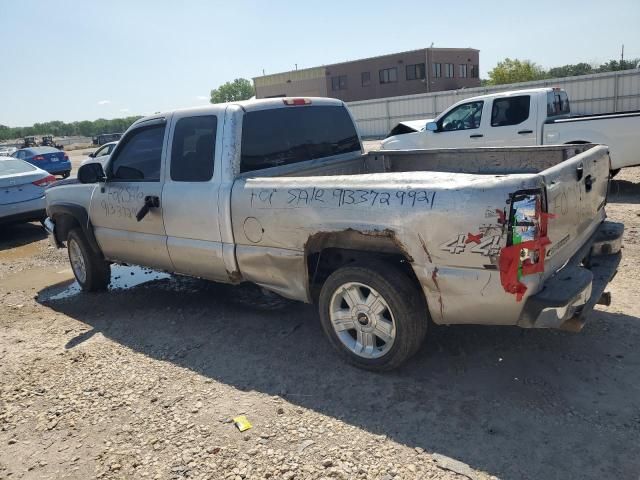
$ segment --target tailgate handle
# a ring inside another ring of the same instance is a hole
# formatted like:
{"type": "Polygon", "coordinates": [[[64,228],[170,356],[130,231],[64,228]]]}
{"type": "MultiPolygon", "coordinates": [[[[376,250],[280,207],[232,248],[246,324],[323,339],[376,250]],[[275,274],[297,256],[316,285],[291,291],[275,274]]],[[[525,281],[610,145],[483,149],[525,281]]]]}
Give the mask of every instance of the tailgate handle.
{"type": "Polygon", "coordinates": [[[479,138],[483,137],[483,134],[474,134],[469,136],[471,137],[469,138],[479,138]]]}
{"type": "Polygon", "coordinates": [[[577,180],[579,181],[583,178],[584,170],[583,164],[581,164],[576,168],[577,180]]]}
{"type": "Polygon", "coordinates": [[[590,192],[592,189],[592,185],[594,180],[591,175],[587,175],[585,178],[584,182],[585,184],[585,188],[586,192],[590,192]]]}
{"type": "Polygon", "coordinates": [[[520,134],[529,134],[533,133],[533,130],[521,130],[516,133],[520,134]]]}

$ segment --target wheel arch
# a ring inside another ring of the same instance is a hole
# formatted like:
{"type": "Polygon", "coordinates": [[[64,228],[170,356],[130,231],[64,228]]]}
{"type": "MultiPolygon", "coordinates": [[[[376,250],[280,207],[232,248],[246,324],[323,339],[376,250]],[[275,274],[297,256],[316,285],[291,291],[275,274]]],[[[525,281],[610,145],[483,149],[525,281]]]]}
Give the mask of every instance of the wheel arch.
{"type": "Polygon", "coordinates": [[[423,296],[426,305],[427,301],[413,269],[413,259],[404,246],[393,231],[388,229],[383,230],[361,231],[353,229],[347,229],[342,231],[318,233],[309,238],[305,246],[305,252],[309,297],[314,304],[318,301],[320,291],[326,279],[336,270],[347,265],[357,263],[364,263],[373,261],[386,263],[399,269],[414,282],[423,296]]]}
{"type": "Polygon", "coordinates": [[[102,256],[102,253],[95,237],[88,213],[84,207],[78,205],[66,203],[61,203],[48,206],[48,216],[55,222],[55,232],[56,240],[61,243],[66,241],[69,231],[74,228],[79,227],[81,228],[89,245],[94,252],[102,256]]]}

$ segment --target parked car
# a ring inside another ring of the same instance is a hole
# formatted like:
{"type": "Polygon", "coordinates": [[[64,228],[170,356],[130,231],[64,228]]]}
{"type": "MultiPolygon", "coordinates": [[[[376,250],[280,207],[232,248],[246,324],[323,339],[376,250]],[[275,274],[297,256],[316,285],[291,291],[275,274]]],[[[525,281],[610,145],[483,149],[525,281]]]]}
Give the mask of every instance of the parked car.
{"type": "Polygon", "coordinates": [[[54,176],[45,171],[17,158],[0,156],[0,223],[4,224],[8,223],[25,222],[37,220],[43,221],[45,217],[45,187],[49,186],[56,180],[54,176]]]}
{"type": "Polygon", "coordinates": [[[392,135],[381,143],[383,149],[406,149],[517,146],[595,143],[609,145],[611,154],[611,169],[616,173],[620,168],[640,165],[640,111],[634,112],[571,116],[569,98],[562,88],[538,88],[525,90],[505,92],[468,98],[455,104],[433,119],[418,121],[402,122],[391,130],[392,135]]]}
{"type": "Polygon", "coordinates": [[[67,154],[53,147],[32,147],[20,149],[13,153],[12,156],[30,163],[55,175],[61,175],[64,179],[70,175],[71,165],[67,154]]]}
{"type": "Polygon", "coordinates": [[[104,169],[111,153],[117,144],[119,142],[115,141],[116,142],[110,142],[105,144],[94,152],[90,154],[86,159],[82,161],[81,165],[88,163],[94,162],[98,162],[102,164],[104,169]]]}
{"type": "Polygon", "coordinates": [[[438,324],[468,323],[580,329],[619,264],[623,225],[604,221],[610,159],[607,147],[590,145],[371,152],[364,155],[356,127],[345,105],[340,100],[279,98],[232,103],[176,111],[144,118],[133,124],[113,151],[105,171],[99,162],[80,166],[77,182],[64,182],[47,189],[47,228],[56,246],[66,245],[76,279],[84,291],[104,290],[109,283],[111,262],[140,265],[226,283],[251,282],[290,299],[317,303],[323,328],[333,346],[358,367],[383,371],[400,365],[418,350],[426,333],[429,316],[438,324]]]}
{"type": "Polygon", "coordinates": [[[10,156],[15,152],[17,151],[17,148],[13,146],[4,145],[0,145],[0,156],[10,156]]]}

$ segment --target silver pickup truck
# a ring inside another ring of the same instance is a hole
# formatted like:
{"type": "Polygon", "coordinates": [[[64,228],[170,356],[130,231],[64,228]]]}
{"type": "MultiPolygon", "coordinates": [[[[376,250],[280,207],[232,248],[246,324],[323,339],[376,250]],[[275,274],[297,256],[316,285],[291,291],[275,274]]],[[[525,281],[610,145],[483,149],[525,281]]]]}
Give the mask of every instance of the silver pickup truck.
{"type": "Polygon", "coordinates": [[[349,110],[338,100],[280,98],[215,105],[161,114],[139,120],[126,133],[113,152],[105,169],[98,163],[82,165],[77,178],[60,182],[46,191],[48,229],[56,246],[66,245],[74,275],[84,291],[106,290],[112,262],[142,265],[169,272],[229,283],[251,282],[291,299],[318,303],[321,322],[331,344],[352,363],[371,370],[387,370],[398,366],[418,350],[430,324],[492,324],[579,330],[594,304],[609,300],[603,293],[619,264],[623,225],[604,221],[610,162],[607,147],[590,145],[364,152],[349,110]]]}

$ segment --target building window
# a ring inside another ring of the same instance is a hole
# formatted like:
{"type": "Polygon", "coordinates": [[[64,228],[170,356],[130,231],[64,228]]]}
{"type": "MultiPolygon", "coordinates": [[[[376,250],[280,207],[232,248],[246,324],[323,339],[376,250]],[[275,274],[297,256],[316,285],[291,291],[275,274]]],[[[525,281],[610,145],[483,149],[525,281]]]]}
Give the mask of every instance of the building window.
{"type": "Polygon", "coordinates": [[[347,89],[347,77],[348,76],[345,75],[341,76],[333,76],[331,80],[332,80],[332,90],[334,91],[347,89]]]}
{"type": "Polygon", "coordinates": [[[433,63],[432,65],[433,71],[433,75],[431,75],[435,78],[440,78],[442,75],[441,68],[441,64],[439,63],[433,63]]]}
{"type": "Polygon", "coordinates": [[[406,79],[408,80],[425,79],[425,66],[424,62],[419,64],[409,65],[406,66],[406,79]]]}
{"type": "Polygon", "coordinates": [[[370,86],[371,82],[371,76],[370,72],[362,72],[361,75],[361,79],[362,85],[363,87],[370,86]]]}
{"type": "Polygon", "coordinates": [[[459,67],[459,77],[462,78],[467,78],[468,76],[468,68],[467,64],[460,64],[459,67]]]}
{"type": "Polygon", "coordinates": [[[453,78],[454,76],[454,64],[447,63],[446,65],[445,63],[445,77],[448,78],[453,78]]]}
{"type": "Polygon", "coordinates": [[[471,70],[471,77],[474,78],[478,78],[479,76],[479,66],[477,65],[472,65],[471,70]]]}
{"type": "Polygon", "coordinates": [[[383,69],[379,71],[379,80],[381,84],[392,83],[397,82],[397,67],[392,67],[394,68],[383,69]]]}

